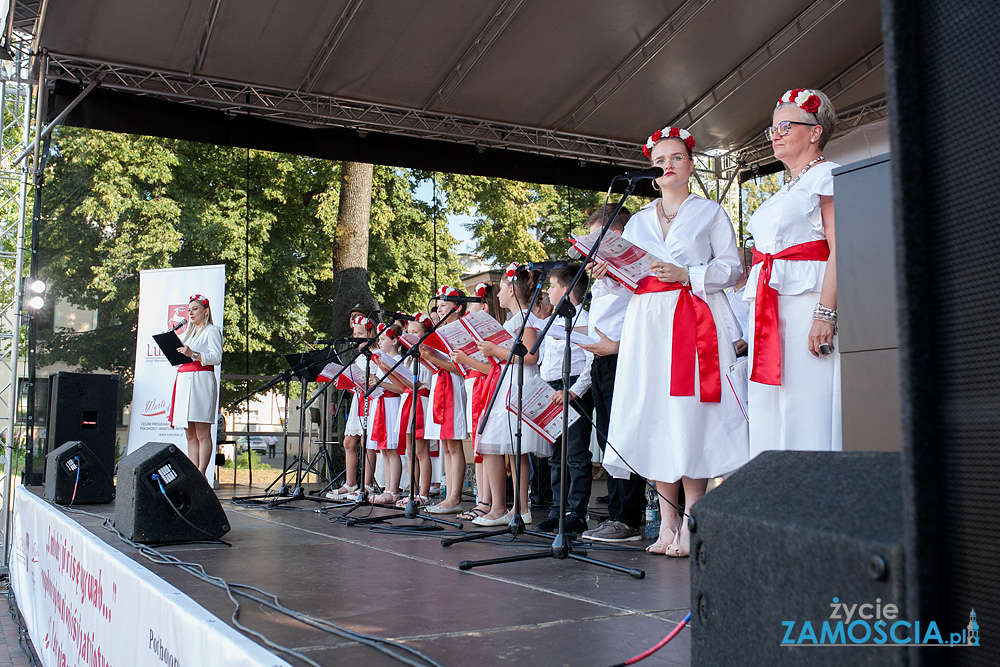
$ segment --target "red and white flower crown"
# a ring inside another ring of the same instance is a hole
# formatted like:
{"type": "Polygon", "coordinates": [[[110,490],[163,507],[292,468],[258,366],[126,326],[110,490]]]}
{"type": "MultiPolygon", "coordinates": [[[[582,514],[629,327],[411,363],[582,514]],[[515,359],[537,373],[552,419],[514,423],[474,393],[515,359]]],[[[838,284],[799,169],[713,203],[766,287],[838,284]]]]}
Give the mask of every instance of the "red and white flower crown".
{"type": "Polygon", "coordinates": [[[479,298],[485,298],[487,294],[487,290],[488,286],[485,282],[481,282],[476,285],[475,290],[475,295],[479,298]]]}
{"type": "Polygon", "coordinates": [[[513,283],[516,278],[520,265],[515,262],[511,262],[506,268],[505,272],[505,276],[508,282],[513,283]]]}
{"type": "Polygon", "coordinates": [[[384,334],[388,338],[392,339],[396,337],[396,332],[391,326],[384,323],[380,323],[377,327],[377,334],[384,334]]]}
{"type": "Polygon", "coordinates": [[[209,299],[201,294],[195,294],[189,297],[189,303],[192,301],[198,301],[204,307],[209,307],[209,299]]]}
{"type": "Polygon", "coordinates": [[[677,138],[682,140],[689,150],[694,150],[696,143],[691,133],[684,129],[668,126],[654,132],[648,139],[643,147],[643,153],[647,158],[651,156],[651,152],[653,148],[660,140],[668,138],[677,138]]]}
{"type": "Polygon", "coordinates": [[[818,96],[808,89],[792,89],[784,93],[779,99],[776,105],[776,108],[783,104],[794,104],[804,111],[811,113],[816,113],[821,106],[821,102],[818,96]]]}
{"type": "Polygon", "coordinates": [[[352,321],[352,326],[357,325],[363,326],[366,330],[370,331],[375,328],[375,324],[368,318],[360,315],[355,317],[352,321]]]}
{"type": "Polygon", "coordinates": [[[458,290],[447,285],[443,285],[437,290],[436,295],[437,297],[450,296],[455,296],[459,295],[458,290]]]}
{"type": "Polygon", "coordinates": [[[430,317],[430,316],[418,311],[412,314],[415,321],[423,325],[424,327],[429,328],[433,326],[433,322],[430,317]]]}

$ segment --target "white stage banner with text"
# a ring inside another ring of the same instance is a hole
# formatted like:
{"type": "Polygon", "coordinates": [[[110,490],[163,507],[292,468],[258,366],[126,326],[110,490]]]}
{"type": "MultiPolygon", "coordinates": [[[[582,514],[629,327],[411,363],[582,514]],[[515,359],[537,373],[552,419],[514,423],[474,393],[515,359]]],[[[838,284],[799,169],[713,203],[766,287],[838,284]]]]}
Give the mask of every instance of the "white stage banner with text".
{"type": "MultiPolygon", "coordinates": [[[[191,295],[200,294],[208,297],[214,324],[222,328],[225,281],[225,265],[214,265],[140,271],[139,307],[133,396],[129,427],[128,454],[151,442],[170,442],[186,453],[187,447],[184,428],[171,429],[168,421],[176,370],[163,355],[151,336],[167,331],[187,317],[188,300],[191,295]]],[[[208,479],[214,479],[214,458],[212,456],[207,474],[208,479]]],[[[177,330],[178,336],[183,337],[187,324],[177,330]]],[[[213,423],[213,442],[217,442],[216,425],[213,423]]],[[[215,371],[218,380],[222,370],[217,366],[215,371]]]]}
{"type": "Polygon", "coordinates": [[[166,667],[228,666],[291,667],[288,663],[232,628],[154,573],[97,537],[67,514],[21,486],[15,489],[10,582],[34,646],[44,667],[166,667]]]}

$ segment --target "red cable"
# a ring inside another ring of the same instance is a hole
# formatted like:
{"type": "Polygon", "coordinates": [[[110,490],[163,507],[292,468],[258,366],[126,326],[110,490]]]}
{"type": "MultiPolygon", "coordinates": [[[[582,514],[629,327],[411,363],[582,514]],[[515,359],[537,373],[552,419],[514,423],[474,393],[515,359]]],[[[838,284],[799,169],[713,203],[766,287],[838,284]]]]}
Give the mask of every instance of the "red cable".
{"type": "Polygon", "coordinates": [[[648,657],[660,649],[668,643],[686,626],[690,619],[691,614],[689,611],[684,619],[663,639],[654,646],[639,654],[621,663],[617,664],[611,667],[623,667],[634,664],[648,657]]]}

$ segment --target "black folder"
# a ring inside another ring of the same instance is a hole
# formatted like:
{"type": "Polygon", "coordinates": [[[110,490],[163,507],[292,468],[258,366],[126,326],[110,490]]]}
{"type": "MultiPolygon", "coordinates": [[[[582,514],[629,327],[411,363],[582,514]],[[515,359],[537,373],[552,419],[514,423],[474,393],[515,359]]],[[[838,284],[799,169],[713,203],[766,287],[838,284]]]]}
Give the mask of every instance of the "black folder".
{"type": "Polygon", "coordinates": [[[171,331],[152,336],[154,340],[172,366],[176,366],[194,361],[193,359],[177,351],[178,348],[184,345],[175,332],[171,331]]]}

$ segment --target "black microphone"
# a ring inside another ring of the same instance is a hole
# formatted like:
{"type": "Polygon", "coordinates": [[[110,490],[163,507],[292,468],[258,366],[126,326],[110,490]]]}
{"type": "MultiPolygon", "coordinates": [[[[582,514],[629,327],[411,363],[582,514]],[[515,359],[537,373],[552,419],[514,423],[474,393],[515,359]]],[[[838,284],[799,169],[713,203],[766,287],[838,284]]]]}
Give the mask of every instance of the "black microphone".
{"type": "Polygon", "coordinates": [[[316,345],[334,345],[344,343],[365,343],[370,341],[371,339],[367,338],[347,337],[349,338],[335,339],[326,339],[314,341],[309,344],[316,345]]]}
{"type": "Polygon", "coordinates": [[[572,262],[565,260],[552,260],[554,261],[534,262],[530,262],[525,265],[529,270],[550,271],[548,270],[569,266],[572,262]]]}
{"type": "Polygon", "coordinates": [[[414,321],[414,317],[410,315],[405,314],[391,311],[380,310],[377,312],[384,316],[394,320],[409,321],[414,321]]]}
{"type": "Polygon", "coordinates": [[[182,320],[172,327],[169,331],[172,332],[176,331],[178,329],[186,324],[187,324],[187,319],[182,319],[182,320]]]}
{"type": "Polygon", "coordinates": [[[453,303],[485,303],[485,298],[469,296],[460,295],[449,295],[445,296],[436,296],[435,298],[442,301],[453,303]]]}
{"type": "Polygon", "coordinates": [[[665,171],[662,168],[655,166],[639,171],[628,172],[624,174],[616,176],[613,181],[624,180],[631,182],[647,179],[655,179],[661,177],[665,171]]]}

